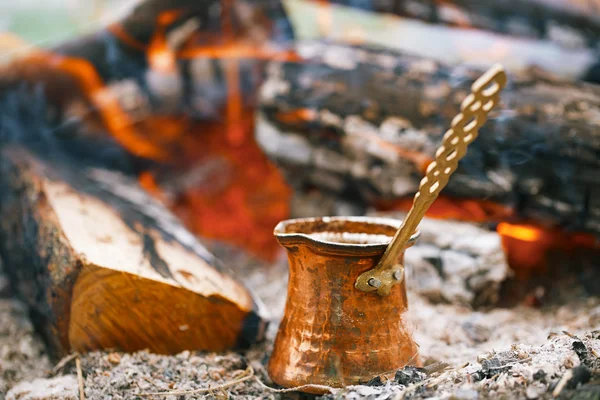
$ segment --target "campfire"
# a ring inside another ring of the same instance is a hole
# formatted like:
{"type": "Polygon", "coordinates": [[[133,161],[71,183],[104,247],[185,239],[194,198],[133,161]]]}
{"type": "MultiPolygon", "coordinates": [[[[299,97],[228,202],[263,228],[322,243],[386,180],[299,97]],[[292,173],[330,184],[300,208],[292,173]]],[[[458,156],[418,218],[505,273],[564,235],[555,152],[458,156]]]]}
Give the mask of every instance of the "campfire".
{"type": "MultiPolygon", "coordinates": [[[[492,313],[501,307],[540,308],[594,301],[599,296],[600,214],[600,81],[597,44],[600,33],[600,2],[521,0],[516,3],[452,1],[175,0],[143,0],[125,17],[101,30],[48,48],[36,48],[0,66],[0,259],[14,294],[24,301],[52,359],[97,350],[176,354],[185,351],[269,351],[285,300],[286,268],[272,228],[290,217],[369,215],[403,218],[445,132],[474,81],[492,62],[506,65],[509,81],[496,108],[420,228],[423,236],[406,254],[410,306],[418,314],[418,307],[454,307],[492,313]],[[578,282],[570,295],[554,282],[578,282]]],[[[600,320],[591,320],[582,330],[592,332],[600,320]]]]}

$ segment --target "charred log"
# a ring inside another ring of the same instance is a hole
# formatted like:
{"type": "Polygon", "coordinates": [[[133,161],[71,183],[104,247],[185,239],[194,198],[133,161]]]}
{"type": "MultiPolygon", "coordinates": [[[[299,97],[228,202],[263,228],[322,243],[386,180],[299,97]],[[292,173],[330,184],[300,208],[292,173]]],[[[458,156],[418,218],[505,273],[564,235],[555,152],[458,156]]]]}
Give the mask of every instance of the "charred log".
{"type": "Polygon", "coordinates": [[[332,0],[331,3],[351,6],[371,11],[394,14],[405,17],[419,19],[429,23],[442,24],[464,28],[474,28],[508,35],[555,41],[567,46],[583,46],[595,48],[600,34],[600,2],[596,1],[584,2],[559,2],[547,0],[524,0],[512,1],[508,0],[488,2],[469,0],[431,1],[399,0],[371,0],[359,2],[346,0],[332,0]]]}
{"type": "MultiPolygon", "coordinates": [[[[270,66],[268,78],[262,89],[262,103],[257,136],[262,147],[284,172],[294,188],[306,192],[315,187],[340,199],[350,200],[362,207],[388,207],[403,198],[412,196],[445,131],[472,83],[481,71],[463,66],[450,67],[427,60],[381,49],[307,43],[301,46],[299,52],[310,60],[305,63],[275,63],[270,66]]],[[[594,85],[563,82],[531,70],[525,74],[513,75],[502,95],[503,104],[493,113],[445,190],[446,194],[459,199],[474,199],[498,205],[489,221],[511,218],[534,221],[544,226],[559,226],[565,229],[600,233],[600,181],[596,178],[600,170],[600,88],[594,85]]]]}
{"type": "Polygon", "coordinates": [[[149,47],[158,34],[166,41],[166,49],[176,52],[186,46],[195,45],[199,47],[226,46],[237,40],[258,46],[263,45],[266,40],[276,44],[287,44],[293,37],[293,31],[285,10],[280,0],[238,0],[231,2],[219,0],[199,1],[189,0],[144,0],[132,12],[120,21],[99,32],[61,44],[52,50],[56,53],[64,56],[83,58],[94,65],[105,82],[109,82],[129,78],[136,78],[141,84],[146,82],[145,72],[148,67],[148,53],[149,47]]]}
{"type": "Polygon", "coordinates": [[[280,1],[239,0],[234,2],[215,0],[207,2],[151,0],[143,2],[125,19],[93,35],[77,38],[48,51],[36,51],[0,69],[0,125],[9,126],[17,119],[43,128],[17,129],[0,129],[0,142],[22,143],[39,151],[61,152],[90,165],[118,170],[128,175],[145,177],[144,187],[154,189],[196,234],[215,239],[231,241],[266,257],[272,256],[278,247],[272,236],[272,226],[287,216],[287,197],[289,190],[277,170],[270,164],[253,139],[253,111],[256,107],[256,94],[266,63],[292,36],[291,26],[280,1]],[[276,206],[260,208],[238,207],[239,202],[254,203],[257,198],[268,199],[276,206]],[[269,188],[253,183],[262,181],[271,177],[269,188]]]}
{"type": "MultiPolygon", "coordinates": [[[[201,2],[189,0],[145,0],[121,21],[93,34],[62,43],[49,51],[37,51],[0,69],[0,101],[18,92],[35,91],[54,107],[53,116],[59,124],[67,121],[70,127],[76,122],[84,122],[80,136],[97,139],[108,131],[117,136],[102,114],[111,106],[116,108],[142,130],[148,130],[144,124],[150,115],[183,115],[208,121],[223,120],[222,112],[228,102],[227,59],[221,60],[220,50],[238,46],[243,50],[256,49],[257,58],[264,61],[265,57],[260,51],[261,46],[287,46],[293,37],[293,30],[280,0],[259,1],[253,0],[237,0],[229,5],[220,0],[201,2]],[[172,60],[173,64],[165,65],[152,61],[155,54],[172,60]],[[94,101],[93,97],[102,97],[101,101],[94,101]]],[[[244,60],[236,60],[235,72],[242,77],[239,91],[244,105],[253,106],[256,85],[260,84],[255,72],[263,69],[254,57],[241,55],[244,60]]],[[[153,158],[155,151],[145,151],[142,155],[147,158],[153,158]]],[[[96,143],[96,148],[107,148],[108,143],[96,143]]]]}
{"type": "Polygon", "coordinates": [[[45,335],[54,354],[58,356],[69,352],[108,348],[117,348],[128,351],[147,348],[160,353],[174,353],[187,349],[220,350],[249,344],[261,338],[265,323],[260,303],[245,287],[235,281],[212,255],[164,208],[126,176],[105,170],[65,164],[59,160],[38,156],[21,148],[9,146],[1,150],[0,161],[0,252],[5,268],[19,294],[30,305],[38,326],[45,335]]]}

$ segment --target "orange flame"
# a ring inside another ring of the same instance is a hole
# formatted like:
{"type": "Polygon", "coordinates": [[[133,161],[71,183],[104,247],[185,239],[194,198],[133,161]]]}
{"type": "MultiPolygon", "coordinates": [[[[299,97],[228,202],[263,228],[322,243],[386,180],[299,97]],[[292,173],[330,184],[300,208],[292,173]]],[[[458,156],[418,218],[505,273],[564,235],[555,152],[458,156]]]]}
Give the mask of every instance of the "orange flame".
{"type": "MultiPolygon", "coordinates": [[[[270,60],[275,59],[298,60],[297,54],[292,51],[278,52],[267,45],[256,46],[234,38],[228,3],[224,3],[222,15],[223,34],[219,37],[211,37],[194,31],[177,49],[169,48],[163,28],[157,29],[147,50],[150,67],[161,72],[172,72],[176,67],[176,60],[198,58],[217,58],[221,60],[224,69],[227,88],[227,102],[221,114],[225,117],[220,121],[193,123],[187,127],[186,135],[181,137],[179,149],[184,152],[179,156],[196,164],[209,163],[212,159],[225,161],[225,166],[213,176],[209,176],[205,182],[188,188],[171,203],[173,209],[192,230],[204,237],[227,241],[244,247],[268,259],[275,254],[278,247],[272,236],[272,226],[289,215],[289,202],[291,191],[277,169],[271,164],[255,142],[253,133],[254,127],[253,109],[243,103],[238,59],[245,58],[270,60]],[[198,38],[215,44],[197,46],[198,38]]],[[[177,17],[177,13],[159,18],[159,26],[166,26],[177,17]]],[[[157,186],[149,177],[144,177],[143,186],[150,188],[157,186]]],[[[154,129],[160,129],[161,124],[157,124],[154,129]]]]}
{"type": "Polygon", "coordinates": [[[544,231],[537,227],[524,225],[518,225],[510,224],[505,222],[498,224],[497,228],[497,232],[502,236],[526,242],[536,242],[542,239],[544,235],[544,231]]]}
{"type": "MultiPolygon", "coordinates": [[[[278,51],[266,45],[257,46],[234,37],[229,8],[226,1],[222,14],[223,34],[217,37],[194,32],[176,48],[169,48],[164,29],[180,15],[176,12],[169,12],[159,17],[156,30],[149,46],[145,49],[151,69],[164,73],[176,72],[176,62],[181,59],[208,58],[217,58],[221,60],[224,70],[227,87],[227,102],[221,114],[225,117],[219,121],[195,123],[186,119],[187,125],[181,119],[173,118],[153,122],[154,129],[159,132],[167,122],[180,131],[178,148],[182,153],[177,156],[183,160],[190,160],[194,166],[220,159],[226,163],[223,168],[204,182],[188,188],[171,201],[172,208],[193,231],[204,237],[227,241],[241,246],[267,258],[274,255],[278,247],[272,236],[272,226],[289,215],[289,202],[291,191],[277,169],[271,164],[255,142],[253,132],[254,128],[253,109],[243,103],[238,59],[247,58],[262,60],[300,60],[294,51],[278,51]],[[212,44],[200,46],[196,45],[199,39],[212,44]]],[[[155,181],[150,174],[140,176],[140,183],[157,196],[161,196],[160,184],[155,181]]],[[[129,39],[128,43],[136,44],[129,39]]]]}
{"type": "MultiPolygon", "coordinates": [[[[197,32],[192,34],[173,49],[166,38],[167,27],[179,17],[179,11],[169,11],[159,16],[154,34],[148,43],[141,43],[124,31],[121,25],[114,24],[108,29],[126,45],[136,50],[145,52],[151,70],[165,74],[176,74],[178,59],[203,57],[223,59],[228,98],[219,118],[211,122],[198,122],[186,115],[149,115],[139,121],[125,111],[115,93],[108,88],[93,65],[86,60],[41,51],[27,58],[25,62],[64,72],[74,79],[100,119],[107,132],[122,146],[132,154],[161,162],[166,162],[182,176],[196,166],[216,160],[223,163],[223,167],[207,180],[192,185],[173,195],[164,188],[160,180],[152,172],[146,171],[139,176],[139,184],[169,206],[190,229],[201,236],[226,241],[238,245],[266,258],[274,256],[279,248],[272,236],[272,229],[279,221],[288,217],[291,192],[280,173],[268,160],[254,140],[254,110],[245,101],[242,95],[238,58],[299,60],[297,54],[292,51],[279,52],[268,46],[254,46],[226,32],[209,46],[194,46],[197,32]]],[[[224,24],[226,29],[232,29],[230,25],[224,24]]]]}
{"type": "Polygon", "coordinates": [[[74,77],[93,105],[110,133],[122,146],[135,155],[158,160],[167,160],[167,154],[164,150],[150,141],[136,129],[129,116],[122,109],[117,98],[107,90],[104,83],[91,63],[83,59],[68,57],[41,51],[37,51],[23,60],[31,65],[39,65],[45,68],[53,68],[65,72],[70,76],[74,77]]]}

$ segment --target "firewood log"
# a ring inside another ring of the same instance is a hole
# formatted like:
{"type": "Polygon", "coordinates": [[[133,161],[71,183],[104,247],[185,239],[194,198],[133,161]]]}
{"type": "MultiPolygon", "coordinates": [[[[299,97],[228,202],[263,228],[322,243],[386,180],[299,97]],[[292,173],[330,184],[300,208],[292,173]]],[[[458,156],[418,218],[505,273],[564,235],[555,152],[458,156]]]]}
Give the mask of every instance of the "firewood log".
{"type": "Polygon", "coordinates": [[[500,63],[510,70],[523,70],[533,66],[541,66],[546,70],[566,79],[598,82],[598,69],[599,59],[596,45],[600,30],[598,11],[589,11],[586,6],[579,7],[572,3],[558,4],[551,0],[531,0],[482,2],[466,0],[456,0],[427,2],[407,0],[392,1],[378,0],[355,1],[345,0],[322,1],[302,0],[286,0],[297,39],[316,39],[355,45],[375,45],[432,59],[446,64],[470,63],[477,65],[488,65],[500,63]]]}
{"type": "Polygon", "coordinates": [[[330,0],[334,4],[345,5],[371,11],[394,14],[405,17],[419,19],[432,24],[441,24],[465,28],[474,28],[508,35],[555,41],[566,46],[584,46],[595,47],[600,36],[600,2],[596,0],[583,2],[575,2],[544,0],[502,0],[490,2],[471,0],[420,1],[410,0],[369,0],[360,2],[349,0],[330,0]]]}
{"type": "Polygon", "coordinates": [[[218,261],[161,205],[126,176],[106,169],[91,168],[66,160],[26,151],[23,147],[8,145],[0,150],[0,251],[5,269],[18,293],[31,307],[37,325],[44,334],[55,356],[74,351],[114,348],[130,351],[146,348],[159,353],[175,353],[188,349],[219,351],[229,348],[246,346],[262,338],[266,322],[260,301],[232,277],[218,261]]]}
{"type": "MultiPolygon", "coordinates": [[[[150,45],[157,37],[164,45],[164,50],[171,51],[179,57],[178,64],[186,64],[183,60],[191,58],[184,50],[195,47],[202,49],[225,47],[235,44],[248,47],[258,47],[268,44],[286,44],[293,38],[293,29],[281,0],[268,0],[264,1],[246,0],[225,1],[221,0],[196,1],[192,0],[143,0],[129,14],[119,21],[99,31],[83,37],[78,37],[55,46],[52,51],[63,56],[80,58],[88,61],[94,66],[105,83],[127,79],[133,79],[145,89],[149,90],[148,83],[147,69],[152,62],[149,58],[150,45]]],[[[210,58],[209,53],[204,53],[203,57],[210,58]]]]}
{"type": "MultiPolygon", "coordinates": [[[[281,168],[294,188],[302,192],[317,189],[363,207],[388,207],[399,199],[411,197],[462,100],[481,71],[465,66],[450,67],[428,60],[378,48],[356,47],[310,42],[299,47],[299,53],[309,59],[303,63],[273,63],[268,69],[268,77],[262,88],[257,139],[265,151],[281,168]]],[[[493,112],[445,190],[445,194],[460,199],[476,199],[482,207],[493,202],[488,218],[472,215],[474,219],[496,221],[508,218],[533,221],[543,226],[559,226],[566,229],[600,233],[600,122],[600,86],[563,82],[541,73],[531,72],[511,76],[509,84],[502,93],[502,104],[493,112]]]]}

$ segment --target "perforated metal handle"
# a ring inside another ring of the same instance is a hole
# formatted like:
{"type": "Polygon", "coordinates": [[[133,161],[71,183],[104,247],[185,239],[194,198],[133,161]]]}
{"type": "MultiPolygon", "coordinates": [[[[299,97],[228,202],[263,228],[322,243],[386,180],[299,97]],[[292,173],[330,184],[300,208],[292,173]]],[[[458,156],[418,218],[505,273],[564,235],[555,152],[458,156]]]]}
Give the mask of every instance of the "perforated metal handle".
{"type": "Polygon", "coordinates": [[[489,70],[473,83],[470,94],[465,98],[461,105],[461,112],[452,120],[451,127],[444,135],[442,144],[436,152],[435,160],[428,166],[425,177],[421,180],[419,189],[414,198],[412,207],[376,267],[360,275],[355,284],[356,289],[366,292],[375,292],[383,297],[389,294],[393,285],[399,283],[402,279],[396,279],[400,269],[403,275],[403,267],[397,264],[398,259],[428,209],[446,185],[450,177],[457,167],[459,162],[465,155],[469,144],[477,138],[480,127],[486,122],[489,111],[500,101],[500,92],[505,86],[507,82],[506,75],[502,66],[496,65],[489,70]]]}

